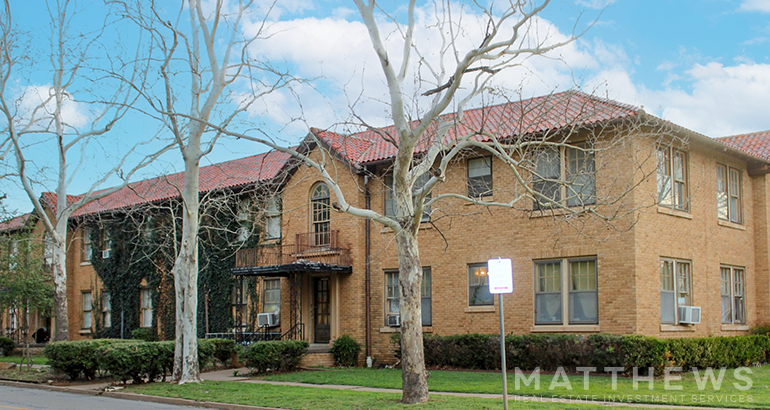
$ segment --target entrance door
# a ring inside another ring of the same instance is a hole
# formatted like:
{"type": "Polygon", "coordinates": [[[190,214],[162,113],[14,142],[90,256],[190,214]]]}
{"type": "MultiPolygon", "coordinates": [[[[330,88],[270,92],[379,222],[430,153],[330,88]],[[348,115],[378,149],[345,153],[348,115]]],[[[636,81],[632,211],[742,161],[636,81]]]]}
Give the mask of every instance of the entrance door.
{"type": "Polygon", "coordinates": [[[314,343],[328,343],[330,340],[330,304],[329,277],[318,277],[313,279],[314,299],[314,343]]]}

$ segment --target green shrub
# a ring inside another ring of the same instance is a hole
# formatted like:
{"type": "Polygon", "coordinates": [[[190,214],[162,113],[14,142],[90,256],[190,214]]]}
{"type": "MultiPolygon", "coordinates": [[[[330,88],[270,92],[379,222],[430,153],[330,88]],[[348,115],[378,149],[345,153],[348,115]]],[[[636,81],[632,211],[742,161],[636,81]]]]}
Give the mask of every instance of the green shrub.
{"type": "Polygon", "coordinates": [[[759,335],[770,336],[770,324],[765,324],[763,325],[755,326],[755,327],[751,329],[750,333],[753,335],[759,335]]]}
{"type": "Polygon", "coordinates": [[[0,351],[2,351],[3,355],[6,356],[10,356],[13,352],[16,346],[15,342],[11,339],[6,337],[0,337],[0,351]]]}
{"type": "Polygon", "coordinates": [[[524,370],[531,370],[538,367],[542,370],[553,371],[560,367],[571,369],[583,365],[588,362],[587,356],[585,338],[581,336],[568,334],[531,334],[519,336],[507,336],[506,341],[506,349],[508,357],[508,367],[513,368],[518,367],[524,370]]]}
{"type": "Polygon", "coordinates": [[[588,367],[595,367],[601,370],[606,367],[624,367],[624,357],[623,344],[624,336],[603,334],[595,334],[587,337],[587,346],[586,350],[588,367]]]}
{"type": "Polygon", "coordinates": [[[150,342],[156,341],[156,335],[151,329],[147,328],[136,328],[131,333],[131,337],[132,339],[150,342]]]}
{"type": "Polygon", "coordinates": [[[499,337],[477,334],[463,334],[448,336],[426,335],[423,340],[426,365],[434,367],[443,367],[473,369],[491,369],[500,368],[499,337]]]}
{"type": "Polygon", "coordinates": [[[130,379],[137,383],[146,380],[151,382],[162,376],[165,380],[165,374],[173,369],[174,347],[173,342],[140,342],[135,343],[115,344],[107,347],[100,352],[99,361],[100,368],[114,377],[124,382],[130,379]]]}
{"type": "Polygon", "coordinates": [[[246,362],[246,366],[256,373],[263,373],[269,371],[279,372],[294,369],[297,365],[302,357],[307,351],[309,344],[305,341],[288,340],[286,341],[263,341],[252,344],[247,347],[244,354],[246,362]]]}
{"type": "Polygon", "coordinates": [[[94,378],[99,367],[98,357],[100,352],[105,348],[114,344],[130,342],[118,339],[97,339],[95,340],[71,341],[65,341],[48,343],[44,350],[44,354],[49,360],[48,364],[55,370],[63,373],[75,380],[82,376],[89,380],[94,378]]]}
{"type": "Polygon", "coordinates": [[[349,335],[343,335],[335,340],[331,349],[331,352],[337,365],[340,366],[354,367],[357,363],[357,358],[361,350],[362,346],[349,335]]]}
{"type": "Polygon", "coordinates": [[[207,339],[213,346],[213,357],[215,358],[225,366],[231,366],[237,359],[237,346],[234,340],[228,339],[222,339],[217,338],[213,339],[207,339]]]}
{"type": "Polygon", "coordinates": [[[622,336],[621,348],[623,353],[623,363],[622,367],[629,369],[636,367],[642,369],[653,368],[656,372],[662,370],[667,364],[667,341],[665,340],[639,335],[622,336]]]}

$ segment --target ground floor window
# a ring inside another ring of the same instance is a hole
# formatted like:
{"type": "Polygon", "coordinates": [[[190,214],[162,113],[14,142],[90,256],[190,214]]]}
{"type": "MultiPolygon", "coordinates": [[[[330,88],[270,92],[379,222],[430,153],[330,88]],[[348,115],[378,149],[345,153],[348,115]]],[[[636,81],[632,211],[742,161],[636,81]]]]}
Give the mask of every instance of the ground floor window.
{"type": "Polygon", "coordinates": [[[493,295],[489,292],[488,273],[487,263],[477,264],[469,265],[468,281],[469,285],[469,306],[492,306],[494,303],[493,295]]]}
{"type": "Polygon", "coordinates": [[[91,291],[83,291],[81,295],[82,295],[82,329],[91,329],[93,321],[93,306],[92,295],[91,291]]]}
{"type": "Polygon", "coordinates": [[[535,325],[561,325],[598,324],[598,289],[597,262],[595,257],[535,261],[535,325]]]}
{"type": "Polygon", "coordinates": [[[263,313],[272,313],[280,310],[280,280],[278,277],[273,279],[264,279],[263,284],[263,313]]]}
{"type": "Polygon", "coordinates": [[[678,314],[679,306],[692,306],[691,287],[692,278],[691,273],[691,263],[688,261],[665,258],[662,258],[660,262],[660,276],[661,324],[675,324],[679,323],[678,314]]]}
{"type": "MultiPolygon", "coordinates": [[[[385,271],[386,296],[386,325],[394,326],[395,322],[387,320],[388,316],[392,317],[400,314],[399,276],[399,271],[385,271]]],[[[431,269],[427,267],[423,269],[423,277],[421,289],[421,294],[422,326],[430,326],[432,323],[432,300],[431,296],[432,292],[431,269]]]]}
{"type": "Polygon", "coordinates": [[[152,327],[153,316],[154,312],[151,289],[147,288],[142,288],[140,292],[141,316],[141,327],[148,328],[152,327]]]}
{"type": "Polygon", "coordinates": [[[111,327],[111,297],[109,292],[102,292],[102,304],[101,308],[102,324],[103,327],[107,328],[111,327]]]}
{"type": "Polygon", "coordinates": [[[745,305],[745,268],[728,266],[721,266],[721,301],[722,323],[727,324],[746,324],[745,305]]]}

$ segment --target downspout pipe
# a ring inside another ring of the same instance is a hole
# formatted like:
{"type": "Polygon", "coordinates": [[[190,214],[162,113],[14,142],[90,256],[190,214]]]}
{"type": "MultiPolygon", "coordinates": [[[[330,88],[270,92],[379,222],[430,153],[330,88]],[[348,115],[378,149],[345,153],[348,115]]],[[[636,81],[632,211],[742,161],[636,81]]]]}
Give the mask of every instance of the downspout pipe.
{"type": "MultiPolygon", "coordinates": [[[[371,220],[367,218],[365,221],[365,324],[366,362],[366,366],[371,368],[373,363],[371,346],[372,342],[371,313],[371,271],[370,267],[371,249],[371,220]]],[[[368,172],[364,177],[365,208],[368,210],[371,209],[371,198],[369,186],[370,178],[368,172]]]]}

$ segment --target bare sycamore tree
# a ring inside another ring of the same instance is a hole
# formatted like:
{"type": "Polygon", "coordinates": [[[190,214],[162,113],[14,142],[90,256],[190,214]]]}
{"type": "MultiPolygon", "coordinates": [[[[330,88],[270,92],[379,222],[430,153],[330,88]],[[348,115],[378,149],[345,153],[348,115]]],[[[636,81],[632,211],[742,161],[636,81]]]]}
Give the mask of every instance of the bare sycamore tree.
{"type": "Polygon", "coordinates": [[[138,84],[142,82],[141,74],[147,70],[123,60],[119,42],[106,38],[118,22],[106,10],[96,10],[97,5],[91,4],[87,15],[72,1],[47,2],[50,31],[36,30],[43,38],[32,38],[31,44],[49,44],[41,67],[25,57],[29,51],[22,42],[23,37],[13,23],[10,2],[5,0],[0,18],[0,109],[2,113],[3,155],[13,153],[15,172],[53,244],[55,340],[65,340],[69,338],[66,280],[68,226],[71,215],[80,208],[122,188],[135,173],[149,164],[165,150],[145,156],[137,154],[141,143],[120,154],[108,170],[101,171],[85,193],[75,196],[69,196],[69,187],[78,179],[87,180],[89,156],[109,157],[103,146],[136,97],[130,87],[122,82],[112,81],[106,73],[112,71],[133,79],[138,84]],[[58,165],[52,170],[46,169],[39,154],[46,149],[53,153],[58,165]],[[41,199],[41,189],[48,178],[53,179],[53,195],[41,199]],[[115,175],[124,181],[108,189],[97,190],[115,175]],[[42,72],[41,77],[32,78],[31,73],[42,72]],[[93,18],[103,12],[103,21],[93,18]]]}
{"type": "Polygon", "coordinates": [[[442,42],[438,58],[422,52],[413,37],[416,29],[416,1],[409,1],[404,19],[387,13],[377,1],[354,0],[380,64],[389,97],[386,102],[392,123],[388,128],[369,127],[357,114],[353,114],[373,138],[386,141],[394,160],[386,170],[365,167],[356,171],[379,179],[385,172],[392,180],[380,179],[392,194],[393,214],[385,214],[351,205],[340,186],[333,154],[324,149],[334,143],[345,144],[339,134],[313,131],[308,139],[318,147],[320,158],[281,146],[255,132],[236,133],[220,128],[224,133],[261,143],[299,158],[318,172],[336,196],[335,210],[378,222],[393,230],[398,254],[403,390],[403,403],[425,402],[429,397],[422,341],[421,308],[422,268],[417,238],[425,213],[440,217],[442,203],[468,203],[487,208],[510,208],[558,216],[584,235],[602,239],[611,231],[632,228],[639,205],[629,193],[655,172],[655,150],[637,150],[634,140],[623,135],[657,140],[667,125],[633,107],[617,105],[576,91],[504,106],[503,112],[481,109],[476,119],[463,117],[467,106],[491,95],[491,79],[535,56],[547,56],[576,39],[584,32],[578,21],[572,34],[558,39],[539,29],[541,13],[550,2],[512,1],[489,9],[476,1],[458,10],[453,2],[434,1],[435,21],[428,27],[436,30],[442,42]],[[506,195],[495,195],[495,201],[482,199],[483,185],[478,186],[479,192],[447,192],[438,187],[447,179],[447,170],[470,153],[489,157],[510,173],[515,184],[506,195]],[[472,32],[462,23],[472,15],[481,22],[479,32],[472,32]],[[601,196],[596,192],[598,169],[606,175],[616,175],[602,181],[601,196]],[[572,161],[572,171],[560,172],[567,161],[572,161]],[[412,61],[422,68],[416,73],[412,61]],[[613,155],[596,155],[605,150],[613,155]]]}
{"type": "Polygon", "coordinates": [[[269,10],[259,10],[254,2],[247,0],[228,2],[218,1],[211,3],[198,0],[188,0],[171,9],[154,1],[120,2],[126,14],[151,36],[153,48],[150,58],[160,76],[140,91],[148,107],[145,112],[160,121],[172,136],[174,143],[181,152],[184,163],[184,185],[181,192],[183,207],[182,230],[178,253],[172,270],[176,295],[176,346],[173,378],[181,384],[200,381],[197,347],[198,275],[198,236],[200,220],[199,175],[200,160],[213,149],[225,130],[236,125],[256,102],[276,89],[285,86],[294,79],[252,54],[263,34],[269,10]],[[244,33],[243,24],[255,21],[256,30],[250,34],[244,33]]]}

